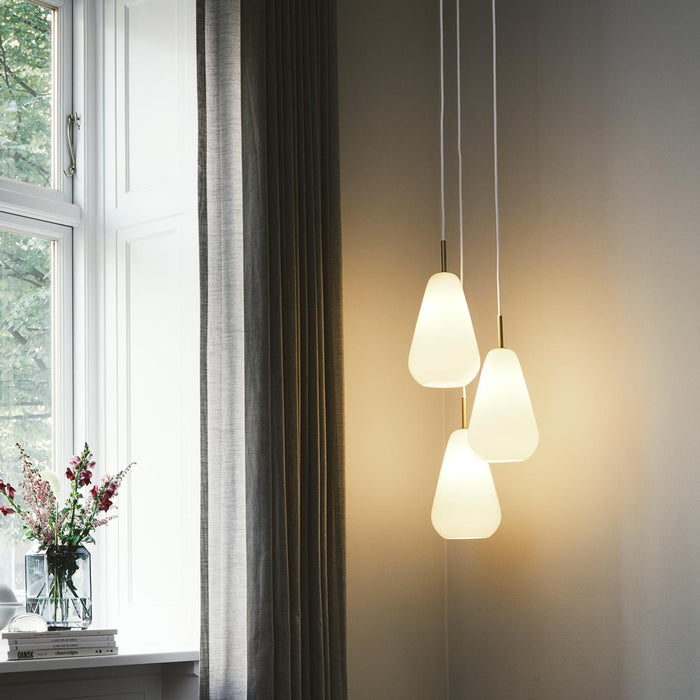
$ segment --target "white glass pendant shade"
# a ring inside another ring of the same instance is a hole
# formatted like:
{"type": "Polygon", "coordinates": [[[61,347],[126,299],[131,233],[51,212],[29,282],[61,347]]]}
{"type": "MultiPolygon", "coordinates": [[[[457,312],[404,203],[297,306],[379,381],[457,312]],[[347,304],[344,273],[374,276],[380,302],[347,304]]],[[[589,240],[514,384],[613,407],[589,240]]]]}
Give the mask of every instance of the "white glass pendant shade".
{"type": "Polygon", "coordinates": [[[431,520],[434,528],[444,539],[478,539],[487,538],[494,534],[501,522],[501,513],[498,499],[489,465],[475,454],[469,443],[468,430],[460,428],[451,434],[446,449],[432,507],[431,520]]]}
{"type": "Polygon", "coordinates": [[[478,372],[480,364],[479,351],[464,292],[459,278],[452,273],[442,272],[433,275],[428,281],[419,313],[409,354],[409,371],[418,383],[426,387],[439,388],[461,387],[472,381],[478,372]]]}
{"type": "Polygon", "coordinates": [[[528,459],[537,448],[539,437],[537,425],[523,373],[516,352],[506,348],[498,348],[490,351],[485,359],[476,394],[469,427],[470,443],[475,452],[483,459],[489,462],[516,462],[528,459]]]}

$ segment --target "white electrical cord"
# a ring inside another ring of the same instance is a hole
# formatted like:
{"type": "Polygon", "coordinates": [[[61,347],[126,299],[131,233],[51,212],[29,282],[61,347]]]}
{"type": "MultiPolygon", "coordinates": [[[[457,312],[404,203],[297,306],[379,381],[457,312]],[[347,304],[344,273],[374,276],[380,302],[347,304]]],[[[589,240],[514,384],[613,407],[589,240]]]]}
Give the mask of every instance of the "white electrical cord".
{"type": "MultiPolygon", "coordinates": [[[[456,62],[457,84],[457,150],[458,154],[459,218],[460,248],[460,280],[464,288],[464,243],[463,220],[463,181],[461,123],[461,42],[460,19],[460,0],[456,0],[456,62]]],[[[466,386],[462,386],[462,397],[466,400],[466,386]]]]}
{"type": "Polygon", "coordinates": [[[443,0],[440,0],[440,101],[440,152],[441,174],[441,240],[446,241],[445,214],[445,186],[444,143],[445,92],[444,83],[444,31],[443,8],[443,0]]]}
{"type": "Polygon", "coordinates": [[[456,62],[457,84],[457,141],[458,163],[459,212],[460,254],[460,281],[464,286],[464,243],[463,220],[463,179],[462,156],[461,122],[461,48],[460,25],[460,0],[456,0],[456,62]]]}
{"type": "Polygon", "coordinates": [[[495,212],[496,244],[496,270],[497,300],[498,316],[502,315],[501,297],[500,248],[499,194],[498,187],[498,137],[497,114],[497,86],[496,31],[496,9],[495,0],[492,0],[492,55],[493,77],[493,133],[494,155],[494,190],[495,212]]]}

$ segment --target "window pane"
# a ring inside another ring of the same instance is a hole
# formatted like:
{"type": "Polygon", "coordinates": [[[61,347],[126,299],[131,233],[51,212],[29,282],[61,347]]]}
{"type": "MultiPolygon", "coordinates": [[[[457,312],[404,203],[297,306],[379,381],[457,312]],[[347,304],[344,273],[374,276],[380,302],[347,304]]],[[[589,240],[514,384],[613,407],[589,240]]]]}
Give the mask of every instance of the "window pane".
{"type": "Polygon", "coordinates": [[[53,27],[55,11],[36,3],[25,0],[0,0],[0,176],[40,186],[52,187],[54,170],[52,148],[53,27]]]}
{"type": "MultiPolygon", "coordinates": [[[[0,378],[0,475],[17,487],[21,480],[20,465],[15,443],[21,443],[39,468],[52,467],[53,440],[51,359],[52,355],[52,274],[55,243],[41,238],[0,231],[0,378]]],[[[10,545],[21,542],[21,522],[14,516],[0,517],[0,581],[11,582],[16,589],[23,589],[22,549],[13,552],[10,545]]]]}

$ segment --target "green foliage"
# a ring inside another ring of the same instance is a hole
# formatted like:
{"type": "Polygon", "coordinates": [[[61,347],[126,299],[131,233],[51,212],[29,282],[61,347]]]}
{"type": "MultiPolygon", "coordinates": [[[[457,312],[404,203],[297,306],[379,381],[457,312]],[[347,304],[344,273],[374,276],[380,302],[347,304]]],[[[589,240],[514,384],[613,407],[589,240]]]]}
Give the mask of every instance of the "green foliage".
{"type": "Polygon", "coordinates": [[[42,186],[51,187],[51,169],[52,31],[53,12],[45,7],[25,0],[0,0],[0,176],[42,186]]]}
{"type": "MultiPolygon", "coordinates": [[[[51,278],[52,242],[42,239],[0,231],[0,373],[0,466],[7,481],[17,484],[21,479],[21,465],[15,449],[15,443],[20,442],[33,451],[36,462],[42,469],[51,467],[52,449],[51,352],[51,278]]],[[[21,541],[22,531],[21,523],[16,518],[0,518],[0,551],[4,548],[2,542],[21,541]]],[[[3,562],[0,556],[0,580],[3,580],[3,562]]]]}
{"type": "MultiPolygon", "coordinates": [[[[29,448],[42,468],[51,466],[52,450],[51,381],[51,245],[49,241],[7,233],[0,231],[0,411],[0,466],[7,477],[17,483],[21,478],[21,470],[14,446],[19,440],[29,448]]],[[[52,53],[53,11],[42,5],[24,0],[0,0],[0,176],[44,187],[52,187],[52,53]]],[[[0,518],[0,580],[20,587],[22,549],[7,548],[8,543],[21,541],[22,527],[17,518],[0,518]],[[15,555],[15,575],[12,581],[9,555],[15,555]]]]}

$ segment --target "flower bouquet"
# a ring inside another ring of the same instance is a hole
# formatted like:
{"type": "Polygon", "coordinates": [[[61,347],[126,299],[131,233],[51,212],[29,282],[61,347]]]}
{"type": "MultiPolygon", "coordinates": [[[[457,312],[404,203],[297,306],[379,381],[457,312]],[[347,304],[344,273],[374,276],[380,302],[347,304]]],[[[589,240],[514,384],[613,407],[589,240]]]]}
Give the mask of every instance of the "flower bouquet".
{"type": "Polygon", "coordinates": [[[132,465],[112,476],[106,475],[97,483],[93,483],[94,459],[86,442],[82,452],[70,459],[65,475],[69,483],[69,495],[61,508],[58,502],[60,484],[54,472],[38,470],[18,443],[23,477],[18,490],[0,478],[0,492],[8,505],[0,505],[0,512],[4,516],[15,514],[21,518],[26,538],[37,543],[39,552],[25,556],[27,603],[27,611],[40,614],[53,629],[77,627],[87,628],[92,620],[92,609],[89,553],[84,545],[95,542],[94,531],[116,517],[114,501],[122,482],[132,465]]]}

